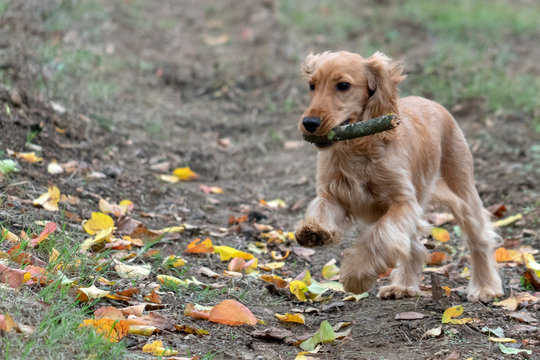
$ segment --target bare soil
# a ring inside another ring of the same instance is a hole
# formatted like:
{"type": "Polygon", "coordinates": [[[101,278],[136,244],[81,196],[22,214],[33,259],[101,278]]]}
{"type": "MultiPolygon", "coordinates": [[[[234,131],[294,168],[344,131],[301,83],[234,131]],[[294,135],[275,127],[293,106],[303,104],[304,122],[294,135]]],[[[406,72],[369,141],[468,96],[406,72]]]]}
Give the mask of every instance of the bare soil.
{"type": "MultiPolygon", "coordinates": [[[[227,218],[256,211],[267,217],[258,222],[291,232],[315,192],[316,148],[303,142],[295,126],[308,97],[296,69],[307,50],[318,46],[315,38],[300,44],[277,20],[273,1],[236,2],[232,1],[177,1],[144,2],[144,18],[137,24],[126,19],[126,5],[105,4],[111,20],[101,25],[105,41],[96,51],[146,63],[146,69],[121,70],[112,78],[123,89],[111,102],[69,98],[65,114],[53,110],[49,102],[63,97],[36,91],[36,75],[45,69],[32,60],[32,46],[40,42],[75,43],[89,47],[85,33],[76,30],[53,32],[43,30],[34,14],[15,7],[1,23],[2,55],[0,66],[10,75],[11,85],[0,88],[0,150],[25,151],[29,133],[37,132],[31,143],[41,146],[45,162],[36,164],[20,162],[22,171],[0,181],[0,221],[14,231],[24,230],[36,219],[56,220],[81,229],[80,221],[35,208],[28,201],[42,194],[52,182],[64,193],[79,196],[83,201],[76,206],[65,204],[63,210],[87,220],[101,197],[116,202],[127,197],[135,203],[134,216],[150,228],[161,228],[185,222],[196,228],[181,234],[179,239],[154,246],[166,254],[180,254],[195,237],[211,236],[214,243],[244,249],[259,238],[254,226],[229,226],[227,218]],[[158,175],[188,164],[200,177],[196,181],[171,184],[159,180],[158,175]],[[80,171],[71,174],[51,175],[45,170],[49,160],[63,162],[75,160],[82,164],[80,171]],[[270,210],[258,204],[260,199],[272,200],[278,198],[287,202],[288,209],[270,210]],[[199,188],[200,184],[223,187],[224,195],[206,194],[199,188]],[[105,112],[113,122],[103,125],[92,115],[105,112]],[[229,37],[224,44],[212,44],[213,39],[225,34],[229,37]],[[171,165],[165,170],[153,170],[151,166],[165,162],[171,165]],[[106,175],[102,178],[90,178],[92,171],[106,175]],[[165,28],[159,24],[167,20],[171,23],[165,28]]],[[[159,335],[170,347],[198,354],[217,352],[215,359],[293,359],[300,348],[277,341],[266,341],[250,336],[253,327],[231,327],[194,320],[183,315],[184,304],[192,301],[211,306],[233,294],[267,324],[254,326],[258,329],[273,326],[290,330],[297,336],[315,332],[321,322],[352,322],[351,338],[324,345],[316,358],[335,359],[444,359],[456,351],[458,358],[501,359],[505,357],[480,329],[484,326],[504,328],[508,338],[540,340],[538,326],[533,334],[521,331],[516,320],[508,319],[506,312],[490,304],[467,303],[464,293],[457,291],[437,302],[429,296],[402,300],[380,300],[375,297],[378,287],[389,280],[381,278],[366,300],[342,303],[340,293],[325,303],[303,303],[290,296],[270,293],[261,282],[250,279],[234,279],[227,288],[202,299],[196,292],[164,293],[164,316],[211,331],[208,337],[172,334],[159,335]],[[425,331],[440,325],[442,311],[450,306],[463,303],[466,315],[481,319],[475,324],[445,326],[443,335],[437,338],[422,338],[425,331]],[[306,325],[280,323],[273,314],[314,307],[319,311],[306,313],[306,325]],[[426,316],[418,320],[395,320],[396,313],[418,311],[426,316]]],[[[533,129],[532,120],[523,114],[488,112],[481,98],[448,105],[468,138],[475,159],[477,186],[486,206],[504,202],[508,215],[523,213],[524,219],[502,231],[502,236],[538,248],[540,137],[533,129]]],[[[307,267],[318,279],[323,265],[333,257],[340,261],[340,252],[354,240],[354,231],[338,247],[319,249],[310,261],[291,254],[281,275],[294,277],[307,267]]],[[[450,245],[458,250],[452,260],[456,265],[449,277],[440,277],[441,285],[456,289],[468,282],[459,276],[466,264],[466,252],[449,224],[445,227],[453,234],[450,245]]],[[[185,277],[196,276],[199,266],[208,266],[218,273],[227,267],[216,258],[185,256],[190,267],[185,277]]],[[[519,280],[523,267],[502,267],[506,295],[519,290],[519,280]]],[[[129,336],[128,347],[138,351],[148,338],[129,336]]],[[[397,25],[399,31],[423,33],[406,23],[397,25]]],[[[531,359],[540,357],[539,346],[524,346],[534,351],[531,359]]],[[[421,283],[429,290],[431,280],[427,274],[421,283]]],[[[538,316],[538,304],[527,309],[538,316]]],[[[350,50],[361,52],[350,39],[350,50]]],[[[426,49],[412,49],[410,53],[420,53],[426,49]]]]}

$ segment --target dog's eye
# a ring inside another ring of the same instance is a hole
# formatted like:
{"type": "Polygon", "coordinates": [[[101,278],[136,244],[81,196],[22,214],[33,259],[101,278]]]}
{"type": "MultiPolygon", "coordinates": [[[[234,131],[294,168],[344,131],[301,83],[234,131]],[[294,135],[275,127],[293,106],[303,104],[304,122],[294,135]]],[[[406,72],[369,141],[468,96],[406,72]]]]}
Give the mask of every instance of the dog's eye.
{"type": "Polygon", "coordinates": [[[309,82],[309,87],[310,91],[314,91],[315,87],[315,86],[314,82],[309,82]]]}
{"type": "Polygon", "coordinates": [[[351,85],[349,82],[340,82],[336,85],[336,89],[339,91],[345,91],[349,90],[349,89],[351,85]]]}

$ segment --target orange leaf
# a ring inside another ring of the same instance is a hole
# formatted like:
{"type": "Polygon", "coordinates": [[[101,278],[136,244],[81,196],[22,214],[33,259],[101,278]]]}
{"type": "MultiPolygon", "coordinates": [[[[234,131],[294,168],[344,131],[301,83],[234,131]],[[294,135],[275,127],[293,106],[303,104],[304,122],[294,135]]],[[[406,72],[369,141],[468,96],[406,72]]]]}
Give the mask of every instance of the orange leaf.
{"type": "Polygon", "coordinates": [[[433,238],[441,242],[448,242],[450,239],[450,235],[447,230],[446,230],[443,228],[434,227],[433,229],[432,227],[432,234],[433,238]]]}
{"type": "Polygon", "coordinates": [[[498,262],[505,262],[512,261],[512,257],[510,257],[510,256],[507,249],[502,247],[500,247],[496,249],[494,253],[495,259],[498,262]]]}
{"type": "Polygon", "coordinates": [[[214,251],[213,245],[211,240],[208,238],[201,242],[201,238],[197,238],[189,244],[188,243],[187,250],[184,252],[191,253],[213,253],[214,251]]]}
{"type": "Polygon", "coordinates": [[[244,325],[242,324],[254,325],[257,323],[257,319],[253,314],[247,307],[235,300],[229,299],[224,300],[214,307],[209,313],[209,320],[213,322],[220,323],[228,325],[244,325]]]}
{"type": "Polygon", "coordinates": [[[446,254],[442,252],[438,252],[436,251],[430,254],[430,259],[427,264],[431,266],[437,265],[442,262],[446,259],[446,254]]]}
{"type": "Polygon", "coordinates": [[[34,247],[43,241],[51,234],[55,231],[57,227],[56,223],[52,222],[47,222],[49,223],[46,223],[44,228],[42,232],[38,237],[31,239],[30,243],[30,247],[34,247]]]}
{"type": "Polygon", "coordinates": [[[288,286],[289,285],[287,281],[280,277],[276,275],[261,275],[260,277],[263,281],[271,283],[281,288],[287,288],[288,286]]]}
{"type": "Polygon", "coordinates": [[[8,314],[4,314],[6,315],[0,315],[0,331],[4,331],[9,332],[16,326],[16,324],[12,317],[8,314]]]}
{"type": "Polygon", "coordinates": [[[146,296],[145,296],[144,300],[150,302],[158,304],[161,304],[161,299],[160,295],[156,292],[156,289],[153,289],[151,293],[146,296]]]}
{"type": "Polygon", "coordinates": [[[105,306],[98,309],[94,312],[94,316],[96,320],[104,318],[116,320],[124,320],[126,319],[124,315],[121,310],[112,306],[105,306]]]}
{"type": "Polygon", "coordinates": [[[447,297],[450,297],[451,293],[451,291],[450,287],[446,286],[444,286],[440,287],[444,290],[447,297]]]}

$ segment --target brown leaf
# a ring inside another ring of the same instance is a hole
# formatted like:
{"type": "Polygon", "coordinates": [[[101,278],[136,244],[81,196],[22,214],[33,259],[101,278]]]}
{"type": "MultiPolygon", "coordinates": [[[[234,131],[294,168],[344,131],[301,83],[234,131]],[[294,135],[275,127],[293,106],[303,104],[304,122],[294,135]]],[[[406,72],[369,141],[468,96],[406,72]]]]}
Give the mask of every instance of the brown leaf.
{"type": "Polygon", "coordinates": [[[427,264],[431,266],[437,265],[444,261],[446,258],[446,254],[442,252],[438,252],[436,251],[430,254],[430,259],[427,264]]]}
{"type": "Polygon", "coordinates": [[[105,306],[98,309],[94,312],[94,315],[95,319],[108,318],[108,319],[119,320],[124,320],[126,319],[124,315],[121,310],[115,307],[111,306],[105,306]]]}
{"type": "Polygon", "coordinates": [[[260,330],[256,330],[251,333],[250,336],[261,339],[265,340],[276,341],[283,341],[287,342],[287,340],[294,340],[293,338],[294,336],[292,332],[288,330],[275,327],[270,327],[265,329],[260,330]]]}
{"type": "Polygon", "coordinates": [[[510,317],[518,321],[526,323],[535,323],[539,321],[536,317],[526,310],[522,310],[518,312],[513,312],[509,314],[510,317]]]}
{"type": "Polygon", "coordinates": [[[404,312],[395,315],[395,320],[415,320],[424,318],[424,315],[420,313],[416,312],[404,312]]]}

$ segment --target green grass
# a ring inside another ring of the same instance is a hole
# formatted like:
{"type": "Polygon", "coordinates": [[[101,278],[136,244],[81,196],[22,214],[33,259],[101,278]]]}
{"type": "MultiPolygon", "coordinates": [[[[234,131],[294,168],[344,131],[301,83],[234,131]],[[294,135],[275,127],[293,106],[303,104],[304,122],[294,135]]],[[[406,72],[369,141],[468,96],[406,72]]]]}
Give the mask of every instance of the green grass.
{"type": "MultiPolygon", "coordinates": [[[[107,255],[105,253],[96,257],[88,257],[78,252],[78,246],[72,246],[83,240],[84,234],[67,232],[66,229],[58,229],[33,250],[23,249],[28,244],[22,243],[23,251],[32,253],[48,260],[54,249],[58,251],[58,257],[47,264],[46,271],[51,282],[40,287],[23,287],[19,290],[4,287],[0,287],[0,314],[8,313],[18,323],[34,327],[34,331],[28,336],[11,332],[0,337],[0,359],[55,359],[59,358],[80,359],[94,358],[99,359],[121,359],[127,352],[123,343],[111,343],[91,329],[78,327],[84,319],[92,318],[91,303],[85,304],[74,301],[74,288],[70,285],[75,280],[78,287],[88,287],[108,269],[98,271],[99,259],[107,255]]],[[[0,247],[8,247],[12,245],[5,243],[6,239],[0,239],[0,247]]],[[[40,229],[28,229],[27,234],[38,233],[40,229]]],[[[24,268],[24,265],[8,264],[14,267],[24,268]]],[[[5,223],[3,227],[10,228],[5,223]]]]}

